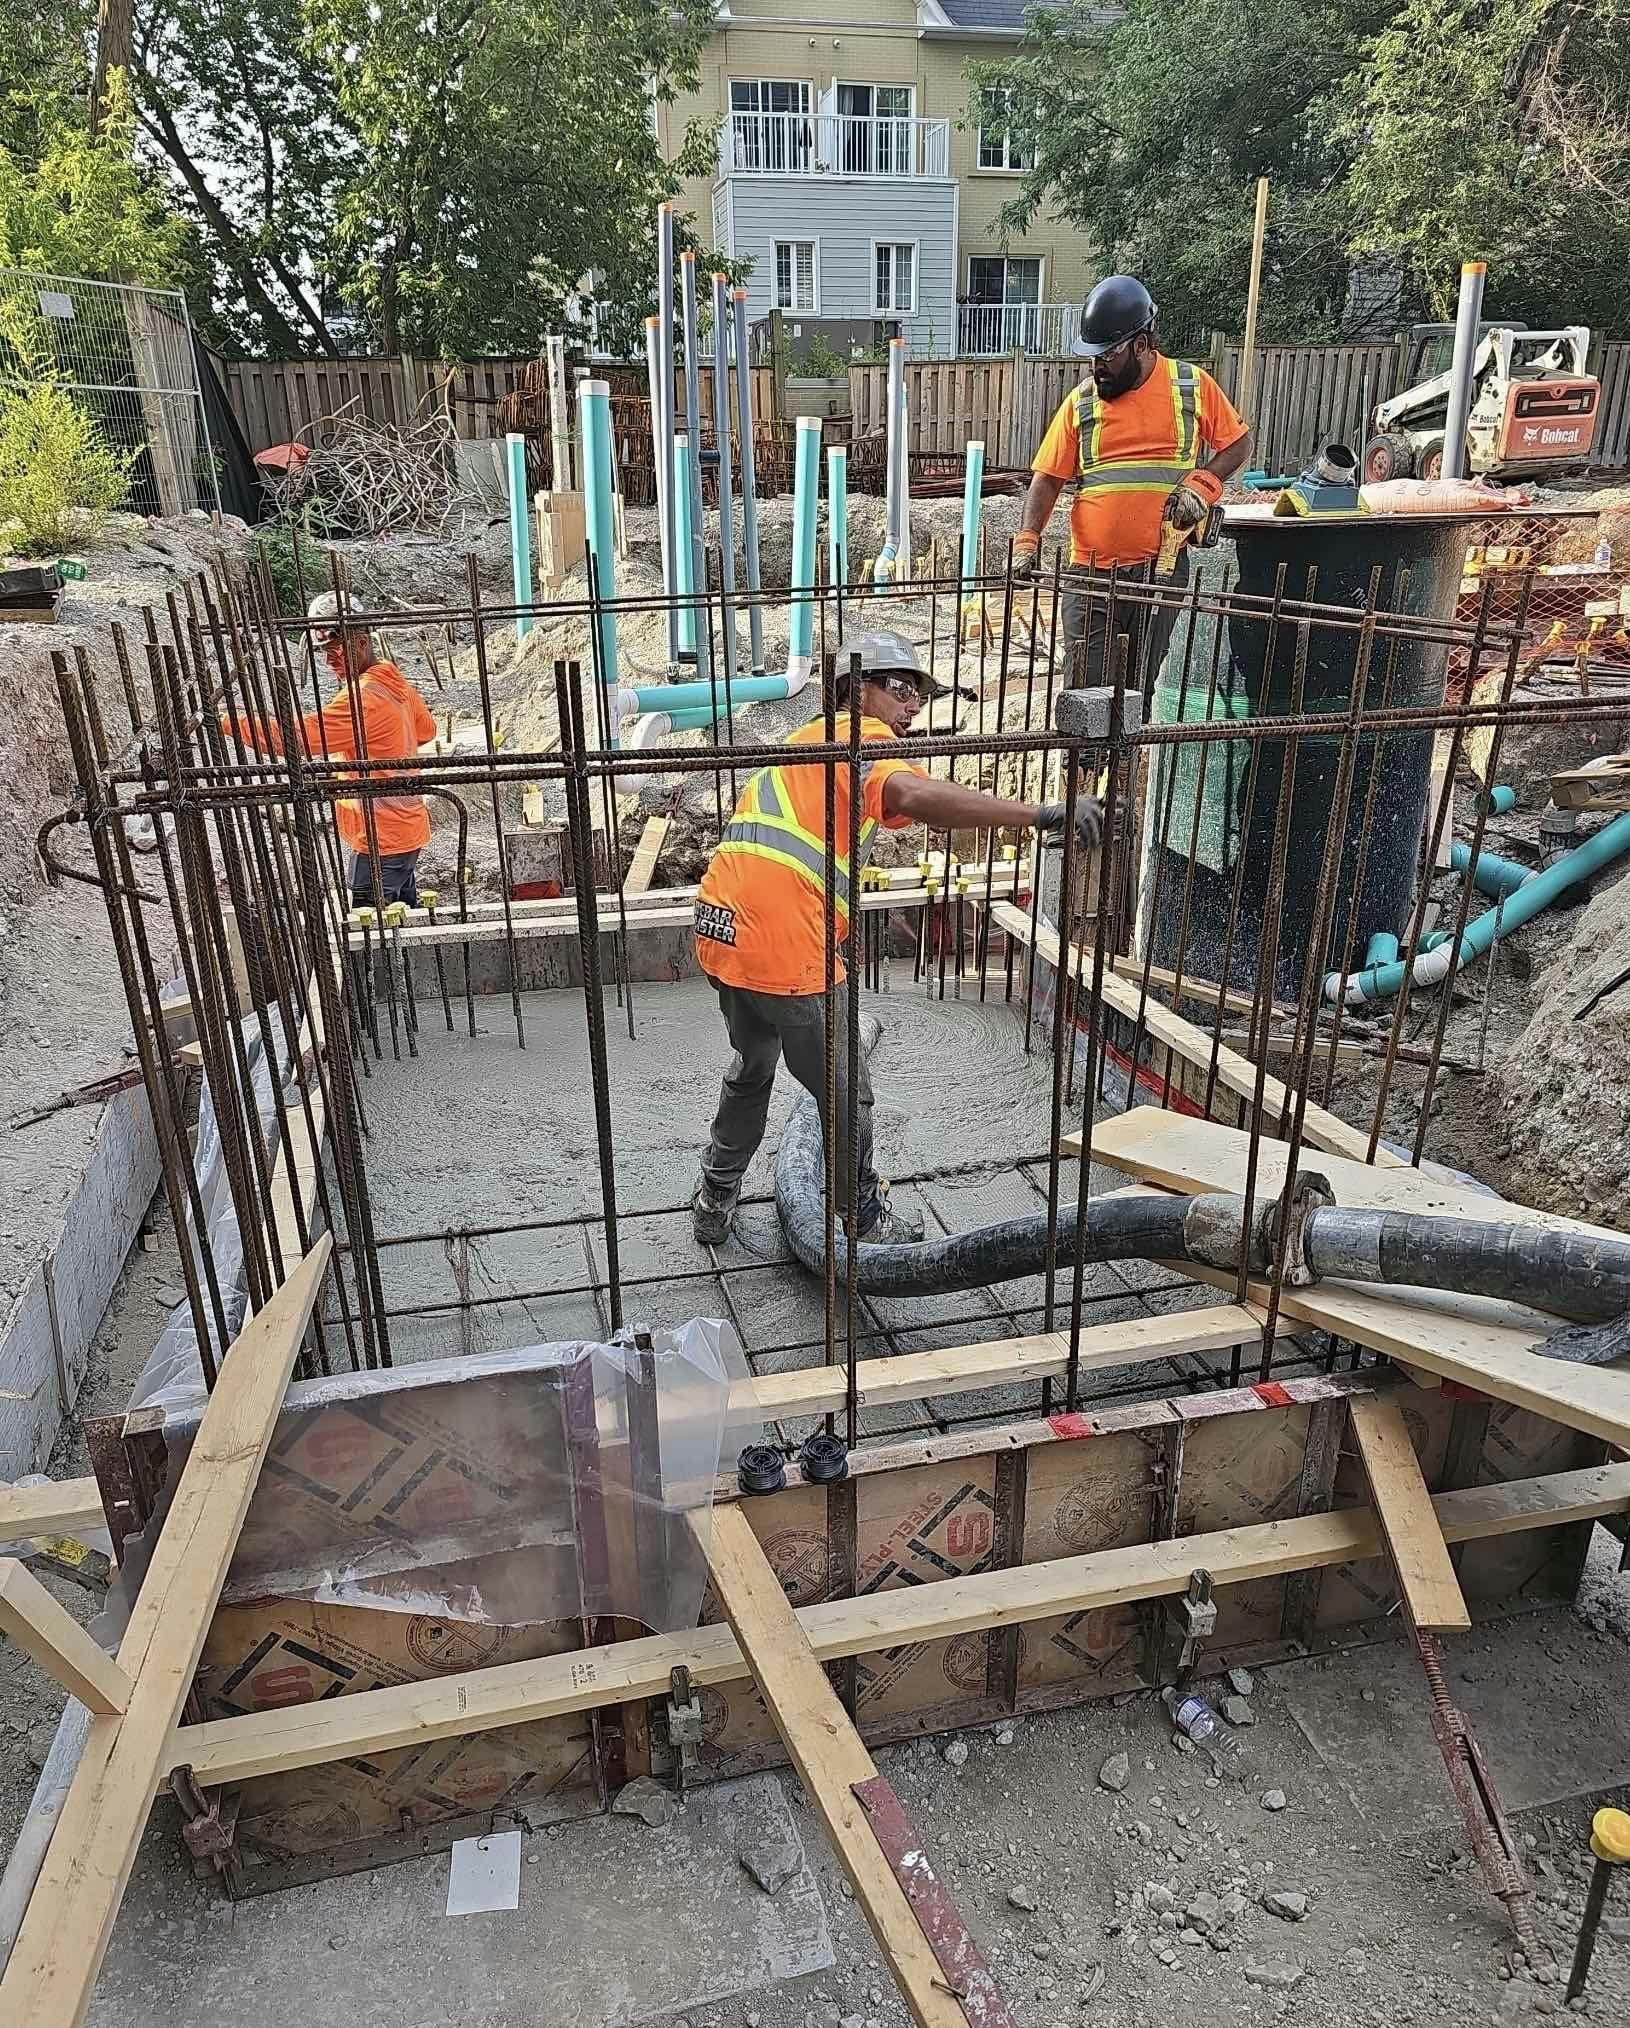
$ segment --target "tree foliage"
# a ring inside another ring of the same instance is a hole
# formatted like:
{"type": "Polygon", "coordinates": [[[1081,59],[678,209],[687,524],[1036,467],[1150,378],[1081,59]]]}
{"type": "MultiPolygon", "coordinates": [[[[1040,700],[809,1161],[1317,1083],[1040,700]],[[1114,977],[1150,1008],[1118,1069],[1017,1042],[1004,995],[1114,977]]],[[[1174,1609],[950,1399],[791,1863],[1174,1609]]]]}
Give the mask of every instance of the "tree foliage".
{"type": "Polygon", "coordinates": [[[151,173],[137,165],[132,153],[134,117],[124,79],[113,77],[103,124],[96,138],[89,137],[81,113],[55,88],[11,97],[6,127],[10,140],[0,145],[0,264],[97,279],[120,273],[153,287],[173,282],[183,259],[185,226],[166,203],[151,173]]]}
{"type": "Polygon", "coordinates": [[[635,332],[649,295],[654,207],[677,188],[677,171],[663,162],[648,120],[652,77],[662,99],[693,82],[712,7],[696,0],[422,0],[414,7],[379,7],[374,0],[144,0],[136,15],[136,89],[144,142],[169,166],[210,259],[218,321],[248,348],[295,353],[337,349],[339,316],[358,320],[373,347],[437,355],[537,347],[592,270],[606,305],[620,307],[635,332]]]}
{"type": "Polygon", "coordinates": [[[1359,60],[1364,38],[1388,17],[1387,0],[1237,0],[1232,8],[1196,7],[1188,0],[1132,0],[1123,19],[1107,31],[1093,0],[1070,0],[1055,13],[1032,12],[1026,41],[1015,60],[975,67],[975,84],[1006,88],[1014,130],[1031,148],[1035,164],[1003,219],[1011,231],[1050,210],[1080,229],[1095,247],[1100,269],[1136,272],[1149,283],[1167,327],[1185,333],[1243,322],[1256,178],[1269,176],[1274,194],[1265,269],[1263,335],[1290,338],[1329,326],[1340,314],[1346,290],[1342,185],[1355,145],[1325,117],[1325,103],[1359,60]]]}
{"type": "Polygon", "coordinates": [[[1015,59],[972,67],[975,89],[1005,88],[1015,131],[1032,145],[1034,164],[1002,221],[1012,231],[1050,209],[1081,229],[1095,246],[1099,266],[1139,272],[1180,334],[1243,325],[1256,177],[1272,183],[1260,327],[1264,339],[1343,335],[1359,313],[1348,288],[1355,260],[1394,279],[1389,319],[1451,311],[1462,258],[1488,258],[1494,308],[1532,321],[1625,324],[1623,277],[1630,254],[1630,0],[1240,0],[1231,8],[1197,8],[1180,0],[1134,0],[1110,28],[1093,0],[1069,0],[1056,12],[1035,11],[1015,59]]]}
{"type": "Polygon", "coordinates": [[[1344,121],[1356,151],[1348,189],[1354,249],[1399,263],[1413,296],[1433,317],[1452,317],[1462,257],[1488,260],[1490,307],[1535,324],[1582,322],[1626,329],[1626,272],[1630,265],[1630,0],[1407,0],[1375,42],[1344,121]]]}
{"type": "Polygon", "coordinates": [[[9,371],[0,384],[0,547],[26,557],[53,557],[91,535],[128,496],[137,449],[119,453],[110,446],[97,419],[62,385],[50,354],[30,335],[29,321],[14,302],[0,300],[0,341],[9,371]]]}

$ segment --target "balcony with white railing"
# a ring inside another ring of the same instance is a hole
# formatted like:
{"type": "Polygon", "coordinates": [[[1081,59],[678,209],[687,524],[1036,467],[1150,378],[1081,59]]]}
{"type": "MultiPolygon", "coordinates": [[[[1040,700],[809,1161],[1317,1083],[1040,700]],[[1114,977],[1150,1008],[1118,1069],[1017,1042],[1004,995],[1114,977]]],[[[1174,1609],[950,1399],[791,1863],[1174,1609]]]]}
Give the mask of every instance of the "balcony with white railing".
{"type": "Polygon", "coordinates": [[[1000,356],[1017,350],[1029,355],[1050,356],[1071,354],[1079,315],[1079,304],[1025,304],[1017,303],[981,305],[962,303],[958,312],[958,351],[963,357],[1000,356]]]}
{"type": "Polygon", "coordinates": [[[860,177],[944,181],[950,176],[950,121],[902,117],[731,111],[720,130],[719,175],[860,177]]]}

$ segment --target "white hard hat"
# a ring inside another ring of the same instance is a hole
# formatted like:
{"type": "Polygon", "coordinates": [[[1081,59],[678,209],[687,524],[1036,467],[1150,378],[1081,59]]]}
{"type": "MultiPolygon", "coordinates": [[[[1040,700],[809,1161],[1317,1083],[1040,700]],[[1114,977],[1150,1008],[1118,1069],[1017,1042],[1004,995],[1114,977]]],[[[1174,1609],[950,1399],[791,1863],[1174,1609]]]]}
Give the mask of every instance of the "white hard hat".
{"type": "Polygon", "coordinates": [[[879,679],[892,675],[904,675],[914,679],[924,700],[950,694],[922,665],[914,644],[901,634],[889,629],[875,629],[848,635],[839,644],[833,664],[835,682],[841,684],[848,678],[857,655],[863,679],[879,679]]]}

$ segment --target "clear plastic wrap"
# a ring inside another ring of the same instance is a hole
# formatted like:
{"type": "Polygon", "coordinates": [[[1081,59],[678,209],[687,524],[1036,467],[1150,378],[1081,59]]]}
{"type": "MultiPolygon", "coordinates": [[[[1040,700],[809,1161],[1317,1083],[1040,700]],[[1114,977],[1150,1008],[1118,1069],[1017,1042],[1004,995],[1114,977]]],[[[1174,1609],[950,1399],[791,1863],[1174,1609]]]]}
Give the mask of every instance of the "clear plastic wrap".
{"type": "MultiPolygon", "coordinates": [[[[230,1188],[213,1097],[206,1077],[201,1088],[196,1149],[193,1160],[204,1217],[205,1243],[213,1259],[227,1327],[227,1345],[241,1326],[248,1301],[241,1229],[230,1188]]],[[[190,1306],[184,1302],[174,1311],[139,1374],[129,1406],[130,1411],[157,1406],[167,1411],[187,1403],[202,1404],[204,1386],[198,1336],[190,1306]]],[[[275,1081],[258,1014],[238,1023],[264,1145],[275,1148],[277,1102],[291,1106],[296,1132],[306,1131],[294,1097],[293,1061],[276,1004],[268,1007],[266,1024],[276,1061],[275,1081]]],[[[217,1341],[198,1235],[189,1227],[186,1238],[205,1297],[211,1347],[217,1363],[225,1348],[217,1341]]]]}
{"type": "MultiPolygon", "coordinates": [[[[706,1580],[706,1552],[691,1519],[709,1513],[718,1471],[763,1434],[741,1345],[727,1323],[698,1320],[636,1340],[558,1344],[298,1382],[289,1391],[229,1571],[216,1631],[229,1674],[232,1648],[222,1625],[241,1609],[246,1657],[267,1634],[369,1650],[369,1637],[349,1608],[415,1616],[423,1631],[411,1637],[427,1652],[459,1643],[434,1630],[443,1622],[493,1629],[620,1618],[662,1633],[696,1625],[706,1580]]],[[[201,1403],[176,1401],[163,1429],[171,1486],[189,1451],[201,1403]]],[[[381,1630],[381,1648],[399,1646],[402,1635],[381,1630]]]]}

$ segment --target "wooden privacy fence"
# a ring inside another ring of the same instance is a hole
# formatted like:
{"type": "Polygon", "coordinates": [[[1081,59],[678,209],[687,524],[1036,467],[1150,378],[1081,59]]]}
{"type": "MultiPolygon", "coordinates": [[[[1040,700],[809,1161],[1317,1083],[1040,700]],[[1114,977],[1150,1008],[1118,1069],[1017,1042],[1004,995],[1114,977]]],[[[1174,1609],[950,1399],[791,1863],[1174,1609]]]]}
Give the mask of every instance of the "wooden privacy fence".
{"type": "MultiPolygon", "coordinates": [[[[372,422],[401,422],[432,394],[447,402],[459,436],[479,440],[503,434],[501,403],[535,385],[540,364],[531,356],[456,362],[377,357],[279,362],[217,361],[217,370],[253,452],[307,433],[354,401],[372,422]]],[[[1402,350],[1394,340],[1342,345],[1266,346],[1258,350],[1251,403],[1252,463],[1273,473],[1298,471],[1325,441],[1344,441],[1361,452],[1375,406],[1399,390],[1402,350]]],[[[1054,411],[1086,369],[1079,358],[1009,356],[1002,359],[917,361],[907,367],[912,453],[959,457],[969,440],[982,437],[990,468],[1027,467],[1054,411]]],[[[1610,469],[1630,468],[1630,340],[1606,340],[1597,349],[1603,396],[1593,464],[1610,469]]],[[[884,428],[887,368],[866,362],[849,367],[852,435],[862,439],[884,428]]],[[[1239,387],[1241,346],[1225,341],[1202,360],[1232,400],[1239,387]]],[[[648,384],[642,367],[596,367],[620,400],[644,400],[648,384]]],[[[753,367],[753,413],[760,424],[778,422],[773,368],[753,367]]],[[[704,429],[713,427],[711,372],[703,374],[699,391],[704,429]]],[[[675,374],[679,413],[683,413],[683,376],[675,374]]]]}
{"type": "MultiPolygon", "coordinates": [[[[504,434],[500,405],[506,397],[527,393],[541,371],[534,355],[515,355],[470,361],[444,361],[397,356],[310,359],[280,362],[215,360],[216,369],[252,454],[305,433],[307,442],[324,421],[355,403],[360,414],[374,423],[401,423],[430,397],[447,403],[458,436],[474,441],[504,434]]],[[[644,368],[595,367],[595,376],[609,380],[617,397],[649,395],[644,368]]],[[[766,419],[773,413],[773,374],[769,368],[752,368],[754,415],[766,419]]],[[[699,410],[705,427],[713,426],[711,373],[702,375],[699,410]]],[[[683,373],[676,373],[677,413],[684,414],[683,373]]]]}

